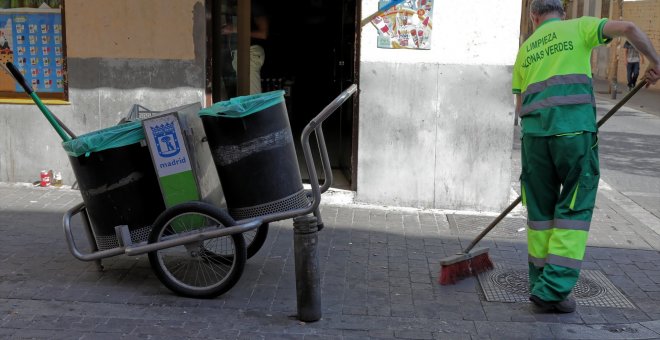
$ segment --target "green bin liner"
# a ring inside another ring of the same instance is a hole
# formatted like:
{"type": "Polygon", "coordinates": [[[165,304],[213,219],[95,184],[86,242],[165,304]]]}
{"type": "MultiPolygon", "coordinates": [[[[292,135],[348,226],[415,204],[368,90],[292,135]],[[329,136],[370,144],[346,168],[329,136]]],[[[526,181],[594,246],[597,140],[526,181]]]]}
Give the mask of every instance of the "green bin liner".
{"type": "Polygon", "coordinates": [[[233,118],[241,118],[268,108],[284,101],[284,90],[278,90],[269,92],[231,98],[230,100],[220,102],[216,103],[209,107],[201,110],[198,114],[200,116],[219,116],[233,118]]]}
{"type": "Polygon", "coordinates": [[[145,139],[141,121],[133,121],[135,122],[126,123],[85,134],[69,141],[63,142],[63,147],[69,156],[77,157],[84,154],[87,158],[93,152],[116,148],[137,143],[145,139]]]}

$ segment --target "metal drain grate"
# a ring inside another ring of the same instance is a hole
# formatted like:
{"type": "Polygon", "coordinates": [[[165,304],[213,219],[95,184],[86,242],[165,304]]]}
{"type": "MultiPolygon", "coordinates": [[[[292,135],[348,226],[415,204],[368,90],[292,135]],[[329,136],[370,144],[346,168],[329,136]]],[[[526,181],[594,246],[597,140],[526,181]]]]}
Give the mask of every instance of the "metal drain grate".
{"type": "MultiPolygon", "coordinates": [[[[502,302],[529,302],[528,276],[527,269],[511,268],[496,264],[493,270],[479,274],[478,279],[484,295],[487,301],[502,302]]],[[[599,271],[591,270],[582,270],[577,284],[573,291],[574,296],[578,305],[598,307],[637,308],[599,271]]]]}

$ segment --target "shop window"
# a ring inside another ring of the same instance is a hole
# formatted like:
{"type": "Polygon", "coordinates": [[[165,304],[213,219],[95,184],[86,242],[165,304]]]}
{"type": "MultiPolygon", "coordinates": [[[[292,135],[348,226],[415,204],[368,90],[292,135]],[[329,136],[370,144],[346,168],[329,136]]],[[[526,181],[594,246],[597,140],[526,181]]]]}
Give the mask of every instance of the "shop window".
{"type": "MultiPolygon", "coordinates": [[[[64,0],[0,0],[0,61],[4,65],[10,60],[21,72],[28,83],[40,98],[54,102],[67,100],[66,68],[66,58],[64,38],[64,23],[63,16],[64,0]]],[[[0,72],[0,103],[14,103],[31,102],[21,87],[8,72],[0,72]]]]}

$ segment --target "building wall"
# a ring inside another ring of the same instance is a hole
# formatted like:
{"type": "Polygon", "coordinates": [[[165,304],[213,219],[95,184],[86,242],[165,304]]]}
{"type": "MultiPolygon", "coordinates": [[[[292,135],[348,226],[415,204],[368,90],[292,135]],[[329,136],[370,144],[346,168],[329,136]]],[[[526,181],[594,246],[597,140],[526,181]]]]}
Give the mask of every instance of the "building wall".
{"type": "MultiPolygon", "coordinates": [[[[467,2],[437,0],[434,6],[432,49],[428,51],[410,50],[385,50],[376,48],[376,29],[368,25],[362,30],[358,154],[357,199],[366,202],[417,207],[484,210],[495,211],[505,207],[510,190],[511,168],[510,160],[514,119],[510,80],[511,70],[518,44],[521,3],[482,0],[467,2]]],[[[156,111],[203,100],[205,85],[205,12],[202,0],[119,0],[110,2],[102,0],[66,0],[66,32],[69,105],[51,106],[51,110],[78,135],[115,125],[134,104],[140,104],[156,111]]],[[[0,105],[0,182],[31,182],[37,180],[40,169],[51,169],[63,172],[65,184],[71,184],[75,180],[59,138],[34,105],[0,105]]],[[[362,0],[364,17],[377,8],[377,0],[362,0]]]]}
{"type": "MultiPolygon", "coordinates": [[[[648,35],[656,50],[660,52],[660,24],[658,20],[660,17],[660,0],[643,0],[641,1],[624,1],[623,6],[623,20],[634,22],[643,31],[648,35]]],[[[619,64],[617,77],[619,81],[625,84],[626,80],[626,68],[625,55],[622,46],[625,41],[622,38],[621,47],[619,50],[619,64]]],[[[648,65],[648,60],[645,60],[645,63],[640,64],[640,72],[644,71],[648,65]]],[[[656,84],[651,88],[660,89],[660,84],[656,84]]]]}
{"type": "MultiPolygon", "coordinates": [[[[643,31],[647,34],[656,50],[660,52],[660,25],[658,25],[657,20],[660,16],[660,0],[638,0],[636,1],[623,1],[623,12],[621,18],[617,18],[610,15],[610,19],[615,20],[622,20],[634,22],[643,31]]],[[[627,79],[625,56],[623,46],[625,42],[625,38],[615,38],[612,43],[605,46],[597,47],[593,56],[592,69],[595,77],[605,79],[609,78],[611,64],[610,63],[610,48],[615,48],[618,56],[617,73],[617,79],[620,84],[624,84],[624,90],[627,79]]],[[[648,65],[647,59],[640,67],[642,73],[648,65]]],[[[660,90],[660,84],[656,84],[650,88],[660,90]]],[[[611,0],[611,6],[615,6],[619,1],[611,0]]],[[[602,6],[602,0],[590,0],[595,1],[602,6]]],[[[575,7],[577,7],[577,0],[574,0],[575,7]]],[[[575,18],[575,13],[570,15],[575,18]]],[[[606,13],[607,11],[595,13],[606,13]]],[[[613,8],[611,12],[615,12],[613,8]]]]}
{"type": "MultiPolygon", "coordinates": [[[[152,110],[162,110],[190,103],[203,101],[205,88],[205,12],[202,0],[66,0],[65,33],[67,55],[69,105],[48,106],[73,132],[79,135],[115,125],[131,108],[133,104],[140,104],[152,110]]],[[[32,182],[38,179],[40,169],[51,169],[62,172],[65,184],[72,184],[75,180],[66,155],[61,146],[61,140],[35,105],[0,105],[0,182],[32,182]]]]}
{"type": "MultiPolygon", "coordinates": [[[[521,2],[465,1],[438,0],[434,2],[432,50],[391,50],[376,48],[377,32],[371,23],[362,29],[361,44],[357,200],[370,203],[430,208],[465,209],[496,211],[507,205],[510,191],[511,175],[511,154],[514,116],[513,97],[511,93],[511,72],[518,46],[521,11],[521,2]]],[[[377,9],[377,0],[362,0],[362,13],[365,18],[377,9]]]]}
{"type": "MultiPolygon", "coordinates": [[[[566,9],[566,15],[567,19],[577,18],[583,16],[592,16],[601,18],[610,16],[612,4],[615,0],[602,2],[604,0],[569,0],[566,9]]],[[[592,61],[591,59],[593,77],[605,79],[608,78],[609,70],[610,66],[609,63],[610,44],[606,45],[597,46],[592,53],[592,61]]]]}

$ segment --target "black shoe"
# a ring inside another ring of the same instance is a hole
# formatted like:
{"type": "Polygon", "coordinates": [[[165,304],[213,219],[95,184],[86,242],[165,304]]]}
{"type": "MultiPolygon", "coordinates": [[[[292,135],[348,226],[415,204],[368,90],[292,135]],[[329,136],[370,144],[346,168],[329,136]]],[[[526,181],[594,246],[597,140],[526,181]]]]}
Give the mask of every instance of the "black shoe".
{"type": "Polygon", "coordinates": [[[533,302],[535,306],[543,312],[573,313],[576,309],[576,301],[570,296],[565,299],[566,300],[555,302],[545,301],[534,295],[530,295],[529,300],[533,302]]]}

